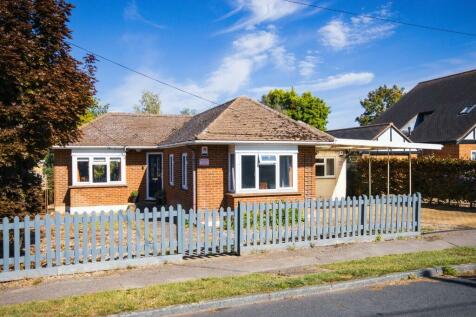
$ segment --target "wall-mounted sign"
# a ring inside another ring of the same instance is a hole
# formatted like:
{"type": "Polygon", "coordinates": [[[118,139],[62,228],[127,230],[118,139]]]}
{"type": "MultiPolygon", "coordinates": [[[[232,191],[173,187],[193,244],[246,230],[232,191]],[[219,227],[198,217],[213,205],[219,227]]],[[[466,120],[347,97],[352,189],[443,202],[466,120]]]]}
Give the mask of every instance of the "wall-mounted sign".
{"type": "Polygon", "coordinates": [[[207,158],[200,158],[199,162],[199,166],[209,166],[209,159],[207,158]]]}
{"type": "Polygon", "coordinates": [[[204,157],[208,157],[208,147],[206,146],[202,146],[201,149],[201,156],[204,157]]]}

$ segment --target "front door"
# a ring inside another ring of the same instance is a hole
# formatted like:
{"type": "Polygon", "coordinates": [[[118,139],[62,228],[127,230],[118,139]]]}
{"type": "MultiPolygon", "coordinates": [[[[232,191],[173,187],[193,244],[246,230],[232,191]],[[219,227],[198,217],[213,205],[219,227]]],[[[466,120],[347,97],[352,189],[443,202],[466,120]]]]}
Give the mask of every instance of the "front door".
{"type": "Polygon", "coordinates": [[[147,155],[147,193],[148,199],[156,199],[157,195],[162,189],[162,153],[153,153],[147,155]]]}

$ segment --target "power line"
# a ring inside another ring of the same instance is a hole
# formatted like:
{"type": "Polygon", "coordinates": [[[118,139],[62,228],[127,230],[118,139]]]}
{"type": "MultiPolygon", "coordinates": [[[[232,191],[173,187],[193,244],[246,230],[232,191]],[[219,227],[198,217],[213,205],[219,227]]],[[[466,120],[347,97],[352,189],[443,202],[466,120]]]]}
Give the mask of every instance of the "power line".
{"type": "Polygon", "coordinates": [[[283,1],[299,5],[311,7],[333,12],[340,13],[353,16],[358,16],[391,23],[404,25],[407,26],[430,30],[461,35],[473,37],[476,37],[476,33],[472,33],[450,29],[420,24],[393,19],[376,16],[375,15],[363,14],[346,10],[333,8],[314,4],[297,1],[291,0],[283,0],[283,1]]]}
{"type": "Polygon", "coordinates": [[[179,87],[151,76],[142,72],[136,70],[132,68],[99,54],[92,51],[69,41],[65,41],[70,45],[77,48],[82,50],[98,58],[109,62],[115,65],[132,72],[142,76],[159,83],[168,87],[172,88],[181,92],[202,100],[215,105],[219,105],[219,103],[191,92],[179,87]]]}

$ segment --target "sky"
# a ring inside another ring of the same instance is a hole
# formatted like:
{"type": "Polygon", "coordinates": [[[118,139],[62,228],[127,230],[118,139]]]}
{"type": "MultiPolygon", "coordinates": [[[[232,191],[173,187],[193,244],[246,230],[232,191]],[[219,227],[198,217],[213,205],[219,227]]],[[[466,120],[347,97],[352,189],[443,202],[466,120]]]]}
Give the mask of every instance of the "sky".
{"type": "MultiPolygon", "coordinates": [[[[370,91],[384,84],[403,86],[407,92],[421,81],[476,68],[476,37],[433,31],[369,19],[369,15],[467,32],[476,33],[476,1],[460,0],[403,0],[393,1],[362,0],[348,1],[340,0],[306,1],[318,5],[359,13],[353,16],[290,3],[282,0],[179,0],[135,1],[104,0],[98,1],[76,0],[69,25],[73,36],[72,42],[143,73],[219,103],[244,95],[259,100],[263,94],[274,88],[294,89],[300,93],[308,91],[323,99],[331,108],[327,129],[343,128],[357,125],[354,119],[363,112],[359,102],[370,91]]],[[[111,111],[132,112],[143,91],[151,91],[160,95],[163,113],[178,114],[182,108],[190,108],[200,112],[210,108],[213,104],[178,91],[100,59],[97,63],[97,97],[104,103],[108,103],[111,111]]],[[[86,53],[75,48],[72,54],[79,59],[86,53]]]]}

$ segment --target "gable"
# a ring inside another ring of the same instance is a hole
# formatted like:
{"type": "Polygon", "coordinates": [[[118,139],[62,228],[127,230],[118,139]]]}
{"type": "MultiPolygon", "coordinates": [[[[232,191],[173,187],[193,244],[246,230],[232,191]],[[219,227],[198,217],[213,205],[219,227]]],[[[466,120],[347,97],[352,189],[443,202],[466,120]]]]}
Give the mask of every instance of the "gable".
{"type": "Polygon", "coordinates": [[[448,142],[456,142],[466,134],[468,130],[476,124],[476,111],[471,111],[464,113],[464,109],[468,109],[469,106],[476,104],[476,69],[466,72],[452,75],[420,83],[400,99],[400,101],[385,112],[376,119],[375,123],[391,122],[399,129],[405,132],[411,127],[411,132],[410,139],[415,142],[427,142],[431,143],[448,142]]]}
{"type": "Polygon", "coordinates": [[[409,141],[408,140],[407,137],[403,135],[404,134],[393,126],[391,124],[385,131],[378,136],[375,140],[385,142],[405,143],[409,141]]]}
{"type": "Polygon", "coordinates": [[[462,138],[465,141],[476,141],[476,128],[475,128],[471,130],[462,138]]]}

